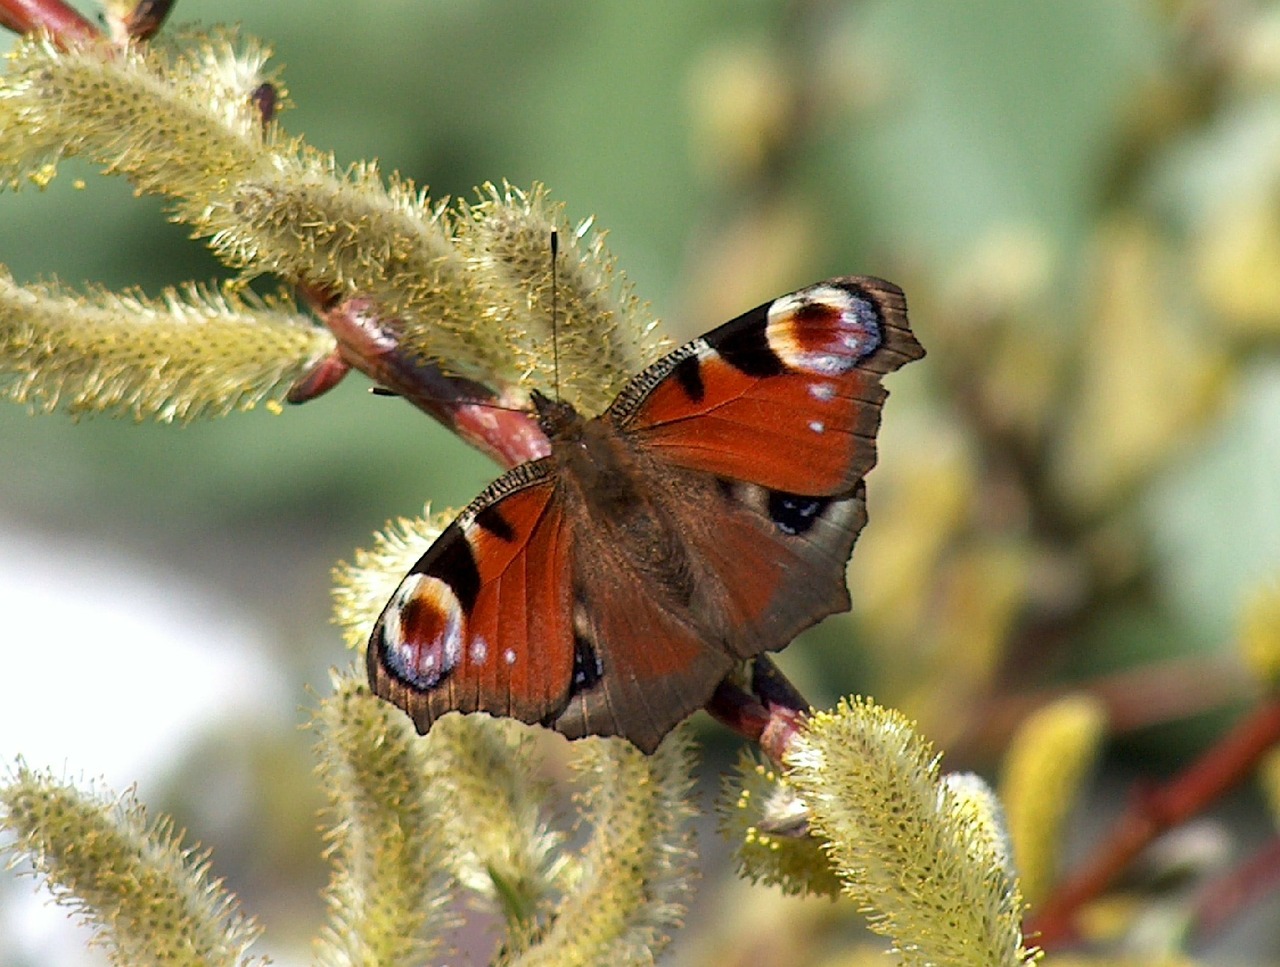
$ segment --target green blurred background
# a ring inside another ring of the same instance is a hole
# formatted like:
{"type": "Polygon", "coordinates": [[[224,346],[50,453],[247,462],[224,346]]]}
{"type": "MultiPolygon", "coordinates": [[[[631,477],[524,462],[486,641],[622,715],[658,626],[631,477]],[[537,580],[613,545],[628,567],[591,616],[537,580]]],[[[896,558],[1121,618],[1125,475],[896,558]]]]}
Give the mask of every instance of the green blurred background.
{"type": "MultiPolygon", "coordinates": [[[[1234,656],[1241,615],[1280,580],[1280,8],[1273,4],[1096,0],[868,0],[864,2],[337,2],[266,4],[181,0],[170,25],[235,21],[272,45],[293,103],[282,122],[346,163],[373,157],[443,195],[468,197],[481,182],[545,183],[576,220],[594,214],[622,268],[674,338],[687,338],[760,301],[832,274],[880,274],[904,286],[928,359],[891,378],[880,466],[869,479],[871,521],[851,570],[855,615],[829,621],[784,655],[786,669],[817,705],[857,691],[906,708],[960,765],[989,766],[1023,698],[1052,683],[1153,666],[1172,677],[1113,708],[1118,766],[1156,772],[1186,758],[1255,687],[1234,656]]],[[[158,765],[142,793],[215,849],[215,868],[267,923],[269,949],[286,961],[304,959],[323,881],[306,736],[295,729],[332,666],[350,661],[328,621],[329,570],[390,517],[467,502],[495,469],[404,403],[368,396],[358,374],[332,394],[278,416],[254,413],[178,428],[0,410],[0,533],[72,558],[83,549],[175,583],[165,604],[182,616],[184,587],[208,596],[188,630],[198,640],[208,610],[233,609],[268,655],[287,707],[271,722],[220,721],[158,765]]],[[[145,289],[226,274],[150,200],[73,162],[49,187],[0,196],[0,259],[21,282],[47,278],[145,289]]],[[[671,963],[728,963],[741,945],[743,963],[818,963],[840,947],[832,913],[799,913],[766,890],[750,894],[713,876],[671,963]],[[749,903],[751,925],[726,918],[749,903]]],[[[58,652],[59,614],[39,613],[43,636],[0,634],[51,676],[28,691],[45,702],[59,675],[77,673],[58,652]]],[[[1214,950],[1280,950],[1275,904],[1214,950]]],[[[191,684],[160,655],[124,672],[149,692],[181,693],[191,684]]],[[[112,693],[94,707],[59,708],[48,717],[90,728],[113,717],[112,693]]],[[[61,753],[72,772],[107,769],[77,754],[73,728],[61,753]]],[[[733,744],[709,725],[704,738],[718,758],[733,744]]],[[[53,570],[56,593],[75,599],[81,586],[53,570]]],[[[5,754],[26,748],[17,733],[0,736],[5,754]]]]}

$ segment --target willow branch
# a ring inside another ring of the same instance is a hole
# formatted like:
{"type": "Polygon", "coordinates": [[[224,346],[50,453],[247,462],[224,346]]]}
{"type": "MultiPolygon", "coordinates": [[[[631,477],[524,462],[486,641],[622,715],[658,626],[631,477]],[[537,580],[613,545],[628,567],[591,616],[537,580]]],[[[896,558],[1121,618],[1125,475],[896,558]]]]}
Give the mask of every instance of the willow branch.
{"type": "Polygon", "coordinates": [[[60,0],[0,0],[0,25],[19,34],[34,33],[42,30],[48,33],[58,46],[65,48],[75,43],[91,41],[102,36],[97,28],[88,20],[60,0]]]}
{"type": "Polygon", "coordinates": [[[1083,905],[1102,894],[1141,851],[1161,833],[1193,817],[1254,772],[1264,754],[1280,741],[1280,699],[1272,699],[1254,710],[1172,781],[1135,795],[1109,836],[1082,867],[1049,897],[1043,908],[1028,921],[1027,932],[1045,948],[1069,944],[1078,938],[1075,916],[1083,905]]]}
{"type": "Polygon", "coordinates": [[[339,382],[350,369],[357,369],[390,394],[400,396],[507,468],[549,454],[548,439],[526,407],[499,398],[493,390],[476,381],[446,374],[440,365],[425,359],[404,345],[398,320],[386,321],[374,300],[358,296],[336,301],[328,299],[323,291],[303,286],[302,292],[338,342],[338,349],[295,384],[288,397],[289,403],[303,403],[327,391],[339,382]]]}
{"type": "Polygon", "coordinates": [[[706,706],[706,711],[723,724],[748,740],[759,745],[762,752],[780,767],[793,739],[803,727],[810,705],[767,655],[762,655],[753,660],[749,685],[734,676],[727,677],[717,688],[706,706]]]}
{"type": "Polygon", "coordinates": [[[1215,935],[1250,906],[1280,888],[1280,836],[1276,836],[1263,845],[1261,849],[1227,872],[1209,883],[1195,903],[1193,915],[1193,931],[1198,941],[1203,942],[1215,935]]]}

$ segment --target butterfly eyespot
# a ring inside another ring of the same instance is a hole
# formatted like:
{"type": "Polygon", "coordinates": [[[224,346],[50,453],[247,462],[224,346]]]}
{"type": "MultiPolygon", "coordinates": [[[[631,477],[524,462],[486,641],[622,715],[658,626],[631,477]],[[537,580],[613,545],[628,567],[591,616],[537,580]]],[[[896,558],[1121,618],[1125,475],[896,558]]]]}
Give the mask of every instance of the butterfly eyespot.
{"type": "Polygon", "coordinates": [[[809,429],[815,433],[820,434],[824,432],[826,427],[822,421],[815,420],[809,422],[808,425],[809,429]]]}
{"type": "Polygon", "coordinates": [[[852,370],[860,360],[874,352],[882,342],[881,321],[874,303],[843,288],[825,285],[812,287],[777,300],[770,306],[765,330],[768,347],[789,369],[831,376],[839,376],[852,370]]]}
{"type": "Polygon", "coordinates": [[[782,533],[795,536],[807,532],[819,518],[830,502],[828,498],[817,498],[774,491],[769,494],[768,511],[770,518],[782,533]]]}
{"type": "Polygon", "coordinates": [[[447,583],[429,575],[409,574],[397,590],[381,620],[382,651],[388,667],[398,678],[419,689],[433,689],[457,667],[461,659],[464,633],[464,615],[459,601],[447,583]]]}
{"type": "Polygon", "coordinates": [[[589,640],[579,635],[574,638],[574,659],[571,683],[571,695],[590,689],[601,681],[604,673],[603,666],[597,653],[589,640]]]}
{"type": "Polygon", "coordinates": [[[488,642],[484,637],[480,636],[474,639],[469,648],[469,657],[472,663],[479,665],[483,665],[487,658],[488,654],[488,642]]]}
{"type": "Polygon", "coordinates": [[[516,652],[512,649],[508,648],[503,653],[503,660],[508,666],[512,666],[516,663],[517,657],[516,652]]]}

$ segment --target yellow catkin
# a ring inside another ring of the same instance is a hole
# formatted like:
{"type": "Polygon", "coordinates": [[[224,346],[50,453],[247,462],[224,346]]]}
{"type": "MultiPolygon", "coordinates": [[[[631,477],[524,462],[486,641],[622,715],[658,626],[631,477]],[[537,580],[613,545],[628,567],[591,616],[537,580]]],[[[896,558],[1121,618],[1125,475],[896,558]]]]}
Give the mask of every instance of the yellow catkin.
{"type": "Polygon", "coordinates": [[[42,411],[58,409],[74,414],[103,413],[175,423],[252,408],[265,400],[278,402],[297,378],[334,347],[333,336],[285,303],[268,304],[253,298],[193,287],[167,291],[155,299],[94,289],[80,295],[49,285],[19,286],[0,269],[0,395],[42,411]]]}
{"type": "Polygon", "coordinates": [[[333,570],[334,623],[339,626],[349,647],[360,647],[366,642],[374,623],[401,580],[411,567],[445,528],[454,515],[447,513],[431,514],[428,506],[422,518],[401,518],[390,522],[375,536],[373,548],[356,550],[352,563],[339,563],[333,570]]]}
{"type": "Polygon", "coordinates": [[[762,827],[775,828],[774,816],[782,808],[789,820],[802,804],[795,792],[785,780],[750,754],[745,752],[740,758],[735,774],[727,776],[720,804],[720,829],[734,847],[740,874],[755,882],[777,886],[786,894],[811,894],[834,897],[841,893],[841,884],[825,852],[825,838],[800,829],[789,829],[794,835],[766,832],[762,827]]]}
{"type": "Polygon", "coordinates": [[[330,915],[317,943],[318,962],[324,965],[377,964],[389,967],[430,962],[440,949],[440,938],[450,924],[445,856],[450,844],[440,834],[439,816],[449,807],[441,789],[428,782],[423,746],[399,710],[374,697],[360,679],[335,675],[334,693],[322,702],[314,718],[320,777],[329,801],[326,836],[334,869],[325,896],[330,915]]]}
{"type": "Polygon", "coordinates": [[[787,755],[788,777],[811,810],[813,827],[830,841],[828,850],[849,895],[867,911],[869,928],[891,939],[904,965],[948,964],[957,967],[1020,967],[1033,963],[1037,954],[1024,948],[1021,925],[1024,903],[998,846],[1003,833],[987,828],[986,811],[967,808],[940,777],[937,756],[902,714],[859,699],[813,716],[787,755]]]}
{"type": "Polygon", "coordinates": [[[987,837],[983,851],[997,858],[1002,869],[1012,878],[1016,873],[1004,807],[994,790],[976,773],[948,773],[943,778],[943,783],[951,796],[956,816],[967,820],[979,834],[987,837]]]}
{"type": "Polygon", "coordinates": [[[1248,668],[1266,687],[1273,690],[1280,687],[1280,582],[1273,581],[1254,590],[1246,602],[1239,620],[1239,640],[1241,654],[1248,668]]]}
{"type": "Polygon", "coordinates": [[[532,381],[546,388],[553,382],[551,340],[557,339],[560,362],[560,394],[585,412],[597,413],[604,409],[634,372],[671,347],[654,333],[654,324],[605,249],[601,233],[593,231],[589,220],[568,231],[562,204],[552,203],[544,186],[526,192],[509,185],[485,185],[478,203],[463,206],[456,224],[458,244],[475,268],[484,304],[509,305],[522,334],[518,347],[534,376],[532,381]],[[559,233],[554,306],[549,238],[553,228],[559,233]]]}
{"type": "Polygon", "coordinates": [[[1181,296],[1170,283],[1180,269],[1161,238],[1147,225],[1133,219],[1119,219],[1099,232],[1088,288],[1096,303],[1085,310],[1086,326],[1079,363],[1080,384],[1054,419],[1066,430],[1054,459],[1055,486],[1084,513],[1103,506],[1140,481],[1218,411],[1226,362],[1220,342],[1170,321],[1182,319],[1181,296]]]}
{"type": "Polygon", "coordinates": [[[652,964],[682,918],[690,891],[694,855],[690,848],[694,807],[690,799],[690,744],[683,727],[667,737],[652,756],[643,755],[624,740],[591,738],[573,743],[577,769],[588,786],[579,806],[594,827],[579,859],[581,873],[555,909],[544,931],[526,937],[500,962],[521,967],[591,967],[602,964],[619,965],[652,964]]]}
{"type": "Polygon", "coordinates": [[[269,52],[252,41],[240,42],[231,31],[217,30],[205,36],[190,38],[186,50],[176,55],[151,47],[133,46],[124,51],[104,46],[84,46],[62,51],[45,37],[26,37],[12,50],[0,94],[0,176],[16,185],[18,177],[69,155],[84,154],[131,178],[143,189],[196,203],[269,166],[271,158],[263,149],[262,121],[249,93],[262,79],[261,67],[269,52]]]}
{"type": "Polygon", "coordinates": [[[1073,694],[1039,709],[1024,722],[1005,752],[1000,788],[1016,863],[1027,899],[1033,904],[1043,897],[1055,878],[1062,841],[1064,821],[1078,797],[1079,789],[1096,759],[1105,735],[1106,719],[1104,708],[1094,698],[1073,694]]]}
{"type": "MultiPolygon", "coordinates": [[[[372,162],[339,169],[332,157],[283,134],[275,121],[264,126],[249,91],[265,77],[266,48],[225,30],[184,38],[175,47],[116,50],[88,46],[66,51],[38,38],[19,42],[0,87],[0,181],[15,185],[30,178],[47,183],[59,158],[80,154],[131,180],[139,191],[168,197],[175,218],[191,226],[227,264],[250,273],[270,272],[342,296],[372,298],[383,321],[400,329],[404,350],[504,392],[509,387],[551,389],[550,228],[560,223],[563,211],[547,201],[545,190],[489,189],[480,203],[451,211],[433,203],[410,181],[382,174],[372,162]]],[[[604,407],[634,368],[662,351],[652,324],[604,250],[602,236],[584,227],[563,233],[555,324],[563,325],[561,397],[592,413],[604,407]]]]}
{"type": "Polygon", "coordinates": [[[195,965],[250,963],[246,951],[262,931],[240,912],[235,900],[209,873],[207,854],[184,844],[168,819],[150,820],[132,794],[117,796],[94,790],[84,791],[20,764],[0,787],[0,831],[12,836],[11,853],[29,859],[59,901],[81,915],[95,930],[97,942],[109,950],[113,963],[195,965]]]}
{"type": "Polygon", "coordinates": [[[548,900],[568,867],[560,848],[565,837],[548,826],[545,813],[549,791],[546,783],[539,780],[531,739],[535,729],[510,719],[455,714],[436,721],[425,740],[426,781],[441,788],[449,806],[440,817],[439,836],[451,846],[446,860],[455,879],[466,888],[501,906],[509,921],[529,920],[548,900]]]}

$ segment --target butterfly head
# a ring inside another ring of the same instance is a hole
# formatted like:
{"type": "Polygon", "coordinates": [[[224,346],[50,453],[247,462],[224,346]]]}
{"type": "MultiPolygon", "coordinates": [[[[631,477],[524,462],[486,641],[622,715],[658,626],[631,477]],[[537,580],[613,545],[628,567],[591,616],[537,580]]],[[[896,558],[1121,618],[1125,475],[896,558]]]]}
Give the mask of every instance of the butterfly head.
{"type": "Polygon", "coordinates": [[[535,389],[530,396],[538,423],[549,439],[563,439],[574,434],[583,423],[583,418],[570,403],[556,399],[552,399],[535,389]]]}

